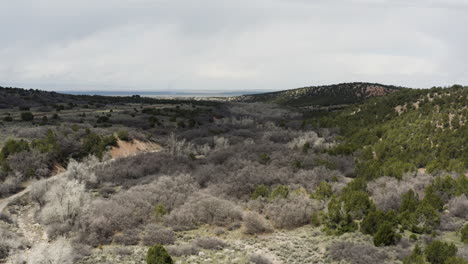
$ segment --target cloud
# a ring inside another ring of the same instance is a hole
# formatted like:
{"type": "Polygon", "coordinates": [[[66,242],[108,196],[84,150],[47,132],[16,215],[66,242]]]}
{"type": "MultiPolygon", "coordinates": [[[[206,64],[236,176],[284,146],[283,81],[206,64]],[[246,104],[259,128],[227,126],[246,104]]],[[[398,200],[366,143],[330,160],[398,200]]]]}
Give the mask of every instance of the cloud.
{"type": "Polygon", "coordinates": [[[468,54],[466,50],[468,35],[466,31],[468,2],[463,0],[402,1],[378,0],[319,0],[315,1],[295,0],[242,0],[236,1],[214,0],[186,1],[176,0],[102,0],[98,1],[16,0],[0,10],[0,23],[9,26],[0,27],[0,33],[3,37],[0,43],[0,85],[9,85],[60,90],[80,89],[189,90],[285,89],[301,86],[352,81],[368,81],[416,87],[468,83],[468,54]]]}

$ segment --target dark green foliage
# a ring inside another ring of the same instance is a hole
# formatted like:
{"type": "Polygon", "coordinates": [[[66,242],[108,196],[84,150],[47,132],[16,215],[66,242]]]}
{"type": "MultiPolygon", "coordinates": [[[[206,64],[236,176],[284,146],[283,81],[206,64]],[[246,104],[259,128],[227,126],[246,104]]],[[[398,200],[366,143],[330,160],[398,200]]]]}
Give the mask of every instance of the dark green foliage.
{"type": "Polygon", "coordinates": [[[21,115],[21,119],[24,121],[30,121],[34,120],[34,115],[30,112],[22,112],[21,115]]]}
{"type": "Polygon", "coordinates": [[[426,260],[432,264],[443,264],[450,258],[455,256],[457,252],[457,247],[453,244],[451,244],[439,241],[438,242],[437,240],[432,242],[425,248],[424,252],[426,256],[426,260]]]}
{"type": "Polygon", "coordinates": [[[440,221],[440,216],[437,210],[436,210],[427,202],[423,201],[418,207],[415,212],[409,215],[409,220],[411,224],[410,231],[417,233],[430,233],[439,225],[440,221]]]}
{"type": "Polygon", "coordinates": [[[13,140],[11,139],[6,142],[0,152],[0,165],[2,170],[4,171],[8,171],[9,169],[7,162],[7,159],[9,155],[21,152],[22,151],[29,151],[29,143],[23,140],[13,140]]]}
{"type": "Polygon", "coordinates": [[[170,264],[174,263],[172,259],[166,250],[163,246],[158,244],[153,246],[154,247],[150,247],[147,253],[146,262],[148,264],[170,264]]]}
{"type": "Polygon", "coordinates": [[[373,241],[376,246],[387,246],[395,244],[399,239],[400,237],[396,232],[395,228],[393,224],[389,222],[385,222],[381,224],[380,223],[377,233],[373,236],[373,241]]]}
{"type": "Polygon", "coordinates": [[[8,122],[14,121],[13,120],[13,118],[9,115],[5,116],[3,119],[3,121],[8,122]]]}
{"type": "Polygon", "coordinates": [[[351,216],[344,207],[344,202],[339,198],[334,197],[330,201],[328,205],[328,212],[325,217],[325,227],[327,228],[327,232],[332,234],[339,235],[349,232],[353,232],[357,230],[358,226],[353,220],[351,216]]]}
{"type": "Polygon", "coordinates": [[[418,244],[416,244],[412,252],[412,254],[407,257],[403,260],[403,264],[424,264],[426,263],[422,249],[420,248],[418,244]]]}
{"type": "MultiPolygon", "coordinates": [[[[383,97],[373,98],[360,105],[356,105],[348,108],[343,111],[327,115],[320,119],[319,126],[338,127],[342,130],[343,139],[342,144],[330,150],[329,154],[350,154],[359,150],[356,173],[370,180],[385,175],[399,178],[407,171],[413,171],[419,168],[426,167],[429,173],[444,170],[462,173],[468,168],[468,127],[466,123],[467,109],[465,108],[468,94],[468,87],[454,87],[446,89],[438,88],[418,90],[408,89],[402,89],[383,97]],[[463,124],[454,128],[447,125],[442,129],[436,124],[448,123],[448,116],[455,113],[464,119],[463,124]],[[411,107],[414,102],[419,102],[419,108],[411,107]],[[427,96],[431,96],[434,100],[427,100],[427,96]],[[400,108],[400,114],[395,110],[400,108]]],[[[309,122],[317,122],[315,119],[309,122]]]]}
{"type": "Polygon", "coordinates": [[[401,212],[414,212],[417,208],[419,204],[419,199],[417,193],[415,193],[412,189],[402,195],[402,199],[401,204],[399,210],[401,212]]]}
{"type": "Polygon", "coordinates": [[[363,220],[360,225],[360,229],[362,233],[366,234],[373,235],[378,232],[380,226],[384,223],[390,223],[392,227],[396,228],[398,224],[397,215],[394,211],[385,212],[378,210],[369,213],[363,220]]]}
{"type": "Polygon", "coordinates": [[[117,137],[121,140],[125,141],[129,141],[130,140],[129,136],[128,131],[124,130],[119,130],[117,133],[117,137]]]}
{"type": "Polygon", "coordinates": [[[361,191],[355,191],[351,192],[344,193],[341,198],[344,203],[345,210],[351,215],[353,219],[361,219],[365,216],[371,211],[375,209],[375,205],[373,203],[370,199],[368,193],[361,191]]]}
{"type": "Polygon", "coordinates": [[[279,198],[287,198],[289,194],[289,188],[287,186],[281,185],[279,185],[272,191],[271,196],[272,199],[279,198]]]}
{"type": "Polygon", "coordinates": [[[311,198],[315,199],[324,200],[325,200],[332,196],[333,193],[332,186],[328,183],[324,181],[322,181],[316,188],[314,192],[314,193],[311,194],[311,198]]]}
{"type": "Polygon", "coordinates": [[[322,223],[322,219],[321,219],[322,217],[320,213],[318,212],[313,212],[311,216],[310,222],[312,226],[317,227],[321,225],[322,223]]]}
{"type": "Polygon", "coordinates": [[[100,159],[102,159],[104,151],[105,151],[108,146],[115,146],[116,144],[116,138],[113,136],[105,136],[103,137],[98,135],[94,133],[90,133],[84,138],[83,142],[82,153],[82,157],[92,154],[99,158],[100,159]]]}
{"type": "Polygon", "coordinates": [[[268,164],[271,160],[271,159],[268,154],[264,153],[263,153],[259,155],[259,162],[262,164],[268,164]]]}
{"type": "Polygon", "coordinates": [[[257,187],[253,193],[252,192],[251,199],[254,200],[260,197],[269,198],[270,196],[270,189],[266,186],[262,184],[262,185],[257,186],[257,187]]]}
{"type": "Polygon", "coordinates": [[[447,259],[444,263],[445,264],[468,264],[468,260],[462,258],[456,257],[451,257],[447,259]]]}
{"type": "Polygon", "coordinates": [[[461,234],[461,241],[467,244],[468,244],[468,224],[465,224],[463,228],[462,228],[460,232],[461,234]]]}

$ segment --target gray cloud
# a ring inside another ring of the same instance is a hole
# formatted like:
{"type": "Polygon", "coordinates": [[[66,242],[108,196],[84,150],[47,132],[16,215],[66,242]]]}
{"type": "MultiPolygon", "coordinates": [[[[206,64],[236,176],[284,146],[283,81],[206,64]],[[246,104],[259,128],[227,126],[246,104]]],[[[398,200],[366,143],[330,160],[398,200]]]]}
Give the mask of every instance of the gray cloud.
{"type": "Polygon", "coordinates": [[[0,85],[9,85],[60,90],[81,89],[190,90],[255,89],[282,89],[308,85],[356,81],[368,81],[416,87],[426,87],[457,83],[468,84],[467,23],[468,0],[415,0],[409,1],[391,0],[247,0],[232,1],[218,0],[183,1],[179,0],[89,0],[73,1],[51,0],[16,0],[3,4],[0,10],[0,35],[0,85]]]}

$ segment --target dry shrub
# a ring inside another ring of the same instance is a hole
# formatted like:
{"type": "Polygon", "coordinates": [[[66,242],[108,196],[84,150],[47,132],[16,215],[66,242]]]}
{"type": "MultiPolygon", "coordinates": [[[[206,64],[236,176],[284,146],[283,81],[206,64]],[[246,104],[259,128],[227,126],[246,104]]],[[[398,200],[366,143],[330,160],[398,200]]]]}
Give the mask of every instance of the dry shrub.
{"type": "Polygon", "coordinates": [[[221,226],[225,226],[233,222],[241,219],[242,217],[241,209],[232,202],[209,195],[200,193],[199,193],[189,198],[185,204],[171,212],[169,216],[165,219],[166,224],[178,230],[187,230],[198,226],[201,224],[207,224],[221,226]]]}
{"type": "Polygon", "coordinates": [[[468,220],[468,200],[465,194],[462,195],[454,198],[450,200],[448,204],[448,208],[450,215],[468,220]]]}
{"type": "Polygon", "coordinates": [[[220,250],[228,246],[223,240],[213,237],[200,237],[193,241],[193,244],[198,247],[205,249],[216,250],[220,250]]]}
{"type": "Polygon", "coordinates": [[[287,228],[289,229],[307,225],[310,221],[312,213],[320,209],[320,205],[318,201],[310,199],[310,198],[298,195],[287,199],[278,199],[274,200],[266,206],[266,213],[268,217],[273,224],[277,228],[287,228]]]}
{"type": "Polygon", "coordinates": [[[272,261],[268,258],[259,254],[254,254],[250,256],[249,261],[250,262],[256,264],[272,264],[272,261]]]}
{"type": "Polygon", "coordinates": [[[345,260],[353,264],[369,264],[382,263],[389,257],[386,253],[371,245],[367,244],[357,244],[349,242],[338,242],[333,244],[328,248],[328,252],[333,261],[341,261],[345,260]]]}
{"type": "Polygon", "coordinates": [[[268,222],[264,217],[259,214],[255,212],[249,212],[245,213],[243,218],[244,224],[244,233],[249,234],[255,234],[271,232],[272,230],[269,223],[268,222]]]}
{"type": "Polygon", "coordinates": [[[167,250],[170,255],[178,257],[183,256],[196,255],[199,253],[199,249],[195,246],[191,244],[183,244],[179,245],[175,245],[166,247],[167,250]]]}
{"type": "Polygon", "coordinates": [[[126,230],[122,233],[118,233],[113,236],[113,239],[114,243],[120,244],[123,245],[137,245],[140,239],[139,238],[139,234],[138,230],[132,229],[128,229],[130,230],[126,230]]]}
{"type": "Polygon", "coordinates": [[[162,227],[158,225],[152,224],[148,225],[147,225],[145,229],[145,233],[142,238],[143,244],[147,246],[151,246],[157,244],[165,245],[172,244],[175,242],[175,233],[171,229],[162,227]]]}

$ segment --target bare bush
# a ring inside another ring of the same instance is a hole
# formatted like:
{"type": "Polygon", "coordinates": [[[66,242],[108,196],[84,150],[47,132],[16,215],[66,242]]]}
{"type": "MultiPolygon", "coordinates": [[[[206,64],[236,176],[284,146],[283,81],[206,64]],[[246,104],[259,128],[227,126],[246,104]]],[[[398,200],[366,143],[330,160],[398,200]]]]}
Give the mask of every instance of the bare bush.
{"type": "Polygon", "coordinates": [[[14,233],[4,229],[0,227],[0,260],[4,259],[8,257],[12,250],[25,248],[24,247],[27,245],[25,241],[14,233]]]}
{"type": "Polygon", "coordinates": [[[454,198],[450,200],[448,204],[448,208],[450,215],[468,220],[468,200],[465,194],[462,195],[454,198]]]}
{"type": "Polygon", "coordinates": [[[249,261],[250,263],[259,264],[272,264],[272,261],[268,258],[259,254],[254,254],[250,256],[249,261]]]}
{"type": "Polygon", "coordinates": [[[60,238],[50,244],[46,242],[41,242],[35,245],[25,259],[25,263],[36,264],[42,264],[46,263],[55,264],[71,264],[76,262],[77,256],[71,244],[66,238],[60,238]]]}
{"type": "Polygon", "coordinates": [[[43,178],[49,176],[50,170],[51,161],[47,154],[36,150],[30,151],[24,151],[10,155],[8,157],[7,161],[9,166],[12,171],[22,174],[29,178],[43,178]]]}
{"type": "Polygon", "coordinates": [[[289,229],[299,227],[308,224],[310,220],[312,213],[320,209],[320,205],[318,201],[310,199],[309,197],[299,196],[294,196],[288,199],[279,199],[275,200],[268,204],[265,211],[268,217],[276,228],[287,228],[289,229]]]}
{"type": "Polygon", "coordinates": [[[228,246],[223,240],[213,237],[201,237],[194,240],[193,243],[196,246],[204,249],[215,250],[220,250],[228,246]]]}
{"type": "Polygon", "coordinates": [[[37,181],[31,184],[31,189],[29,193],[31,200],[37,203],[41,208],[45,205],[47,201],[46,199],[46,195],[45,195],[49,189],[50,182],[46,180],[41,180],[43,181],[37,181]]]}
{"type": "Polygon", "coordinates": [[[374,181],[369,183],[367,188],[370,193],[372,198],[378,209],[386,211],[391,210],[398,210],[401,203],[401,195],[412,189],[416,192],[421,199],[423,198],[424,190],[432,181],[433,177],[427,174],[417,173],[408,173],[404,175],[402,181],[392,177],[381,177],[374,181]]]}
{"type": "Polygon", "coordinates": [[[113,236],[113,239],[114,243],[120,244],[123,245],[137,245],[140,239],[139,238],[139,234],[138,230],[132,229],[128,229],[121,233],[118,233],[113,236]]]}
{"type": "Polygon", "coordinates": [[[349,242],[337,242],[328,247],[328,252],[331,257],[333,261],[341,261],[345,260],[353,264],[369,264],[382,263],[389,257],[386,253],[371,245],[367,244],[356,244],[349,242]]]}
{"type": "Polygon", "coordinates": [[[180,207],[175,209],[166,219],[166,224],[173,227],[177,230],[190,229],[202,224],[208,224],[220,226],[226,225],[234,221],[241,219],[241,210],[234,203],[206,194],[199,193],[189,198],[185,204],[180,207]]]}
{"type": "Polygon", "coordinates": [[[272,228],[271,228],[269,223],[268,222],[264,217],[259,214],[255,212],[248,212],[243,215],[244,226],[244,233],[248,234],[252,234],[267,233],[272,231],[272,228]]]}
{"type": "Polygon", "coordinates": [[[183,244],[179,245],[167,246],[166,248],[168,252],[171,256],[175,256],[178,257],[183,256],[196,255],[199,253],[199,249],[195,246],[191,244],[183,244]]]}
{"type": "Polygon", "coordinates": [[[175,234],[171,229],[162,227],[158,225],[152,224],[145,226],[145,233],[142,238],[143,245],[150,246],[157,244],[165,245],[172,244],[175,242],[175,234]]]}
{"type": "Polygon", "coordinates": [[[86,191],[84,185],[75,180],[71,180],[64,178],[59,178],[50,183],[50,189],[45,194],[45,204],[39,214],[41,222],[47,225],[60,226],[60,229],[64,229],[65,233],[70,228],[74,227],[77,223],[78,217],[87,210],[91,196],[86,191]]]}

